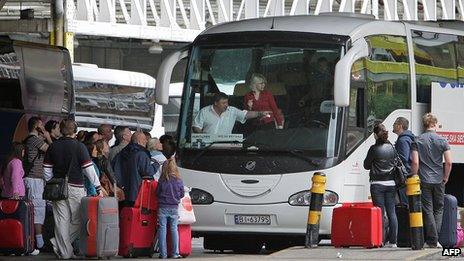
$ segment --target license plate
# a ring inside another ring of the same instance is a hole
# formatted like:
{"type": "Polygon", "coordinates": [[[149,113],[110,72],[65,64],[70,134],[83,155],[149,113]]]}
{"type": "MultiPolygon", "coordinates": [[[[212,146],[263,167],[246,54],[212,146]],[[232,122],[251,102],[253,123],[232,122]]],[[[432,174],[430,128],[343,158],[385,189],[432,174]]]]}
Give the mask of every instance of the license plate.
{"type": "Polygon", "coordinates": [[[270,215],[236,215],[234,216],[235,220],[235,224],[240,224],[265,225],[269,225],[271,224],[271,220],[270,215]]]}

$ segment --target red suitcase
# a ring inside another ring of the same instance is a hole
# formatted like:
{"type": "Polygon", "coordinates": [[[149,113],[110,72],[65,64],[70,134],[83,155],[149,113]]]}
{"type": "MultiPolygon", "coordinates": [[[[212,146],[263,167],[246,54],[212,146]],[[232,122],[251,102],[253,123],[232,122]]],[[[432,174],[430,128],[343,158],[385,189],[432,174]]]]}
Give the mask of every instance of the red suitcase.
{"type": "Polygon", "coordinates": [[[120,232],[119,255],[125,257],[152,256],[154,252],[154,245],[157,222],[157,215],[156,211],[139,208],[134,208],[126,207],[121,210],[120,217],[120,232]]]}
{"type": "Polygon", "coordinates": [[[143,180],[141,186],[140,186],[138,195],[134,204],[134,207],[137,208],[141,206],[143,208],[155,211],[157,211],[158,207],[157,194],[156,196],[158,182],[155,180],[143,180]]]}
{"type": "Polygon", "coordinates": [[[34,230],[33,209],[33,205],[30,201],[2,199],[0,202],[0,253],[7,254],[14,254],[18,255],[27,254],[34,250],[34,230]]]}
{"type": "Polygon", "coordinates": [[[382,212],[380,208],[376,207],[370,202],[364,203],[345,203],[341,207],[333,209],[332,224],[332,233],[331,238],[333,246],[338,247],[361,246],[367,248],[380,247],[382,244],[383,233],[382,218],[382,212]]]}
{"type": "MultiPolygon", "coordinates": [[[[191,230],[191,226],[187,224],[180,224],[182,225],[178,225],[179,243],[179,253],[182,257],[186,257],[190,255],[192,252],[192,243],[191,230]]],[[[167,231],[167,242],[168,256],[171,252],[172,254],[171,245],[171,239],[169,231],[169,226],[168,224],[167,231]]]]}

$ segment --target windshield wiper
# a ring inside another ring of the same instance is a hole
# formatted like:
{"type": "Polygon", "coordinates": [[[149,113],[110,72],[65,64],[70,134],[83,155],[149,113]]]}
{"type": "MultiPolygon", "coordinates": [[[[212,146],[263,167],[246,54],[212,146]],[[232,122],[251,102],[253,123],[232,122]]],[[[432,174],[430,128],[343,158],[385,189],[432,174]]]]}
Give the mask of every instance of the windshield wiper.
{"type": "Polygon", "coordinates": [[[319,167],[320,165],[320,163],[318,163],[312,159],[308,157],[305,156],[301,150],[289,150],[287,152],[296,157],[306,161],[307,162],[316,167],[319,167]]]}
{"type": "Polygon", "coordinates": [[[242,142],[236,140],[234,141],[215,141],[210,143],[206,146],[202,148],[201,147],[202,151],[197,154],[191,161],[191,163],[192,165],[196,163],[198,159],[202,157],[208,150],[212,145],[217,144],[231,144],[229,143],[236,144],[241,144],[242,142]]]}

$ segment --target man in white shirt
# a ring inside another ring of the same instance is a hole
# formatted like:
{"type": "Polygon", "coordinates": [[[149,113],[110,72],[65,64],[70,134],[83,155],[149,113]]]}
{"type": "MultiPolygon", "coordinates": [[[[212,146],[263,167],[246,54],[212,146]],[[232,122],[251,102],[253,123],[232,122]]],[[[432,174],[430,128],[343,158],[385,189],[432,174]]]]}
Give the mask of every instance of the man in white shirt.
{"type": "Polygon", "coordinates": [[[243,123],[248,119],[266,117],[270,116],[270,111],[252,111],[240,110],[235,107],[228,105],[228,97],[225,93],[219,92],[214,95],[214,104],[206,107],[202,108],[194,120],[192,128],[195,133],[222,134],[231,134],[236,121],[243,123]]]}

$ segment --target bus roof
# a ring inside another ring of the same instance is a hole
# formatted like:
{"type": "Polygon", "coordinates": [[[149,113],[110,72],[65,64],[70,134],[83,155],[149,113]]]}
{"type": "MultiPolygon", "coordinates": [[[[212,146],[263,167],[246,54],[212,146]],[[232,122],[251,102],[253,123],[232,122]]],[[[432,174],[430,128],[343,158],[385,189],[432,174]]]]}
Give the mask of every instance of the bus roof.
{"type": "Polygon", "coordinates": [[[376,20],[370,15],[342,13],[324,13],[317,15],[308,15],[286,16],[270,17],[254,19],[247,19],[233,22],[223,23],[212,27],[205,30],[201,35],[241,32],[250,31],[248,32],[259,31],[282,31],[291,32],[314,33],[349,36],[355,39],[371,34],[385,34],[390,32],[397,35],[405,35],[404,28],[405,23],[413,25],[419,24],[426,27],[437,28],[444,31],[460,31],[462,35],[463,23],[459,21],[435,22],[423,22],[419,23],[410,21],[390,21],[376,20]],[[361,26],[365,30],[362,32],[361,26]]]}
{"type": "Polygon", "coordinates": [[[111,69],[99,68],[94,65],[80,64],[73,64],[73,73],[74,81],[80,81],[101,83],[105,83],[117,85],[129,86],[146,88],[155,89],[155,79],[149,75],[143,73],[111,69]]]}
{"type": "Polygon", "coordinates": [[[353,30],[366,23],[377,22],[369,16],[350,17],[350,16],[326,14],[322,14],[320,15],[306,15],[288,16],[270,17],[254,19],[248,19],[235,22],[226,23],[215,26],[206,30],[201,34],[212,34],[247,31],[285,31],[296,32],[329,33],[339,35],[350,35],[353,30]]]}

